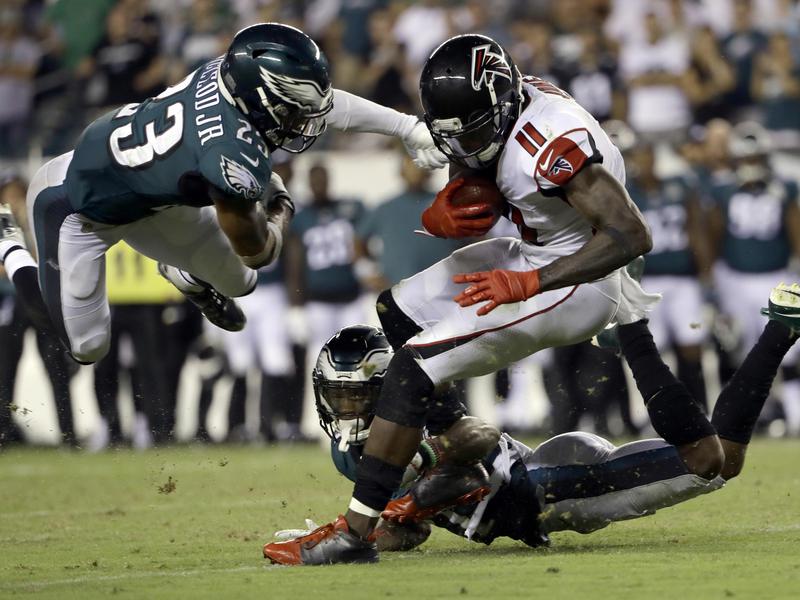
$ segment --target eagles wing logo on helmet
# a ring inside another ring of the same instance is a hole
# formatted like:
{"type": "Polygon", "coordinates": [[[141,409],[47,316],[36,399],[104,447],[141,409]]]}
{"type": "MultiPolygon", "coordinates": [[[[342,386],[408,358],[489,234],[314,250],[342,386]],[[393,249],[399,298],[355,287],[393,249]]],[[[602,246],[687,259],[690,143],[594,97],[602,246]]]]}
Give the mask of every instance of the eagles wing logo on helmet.
{"type": "Polygon", "coordinates": [[[479,45],[472,48],[472,86],[474,90],[479,91],[484,84],[492,82],[495,76],[500,76],[512,81],[512,76],[511,69],[504,56],[490,51],[490,44],[479,45]]]}
{"type": "Polygon", "coordinates": [[[252,172],[242,165],[222,155],[220,164],[224,180],[236,192],[250,199],[255,199],[260,197],[263,191],[262,187],[252,172]]]}
{"type": "Polygon", "coordinates": [[[333,96],[333,91],[331,87],[326,90],[322,90],[317,83],[311,80],[296,79],[286,75],[273,73],[260,66],[260,74],[267,88],[274,94],[286,102],[315,112],[323,110],[331,103],[333,96]]]}

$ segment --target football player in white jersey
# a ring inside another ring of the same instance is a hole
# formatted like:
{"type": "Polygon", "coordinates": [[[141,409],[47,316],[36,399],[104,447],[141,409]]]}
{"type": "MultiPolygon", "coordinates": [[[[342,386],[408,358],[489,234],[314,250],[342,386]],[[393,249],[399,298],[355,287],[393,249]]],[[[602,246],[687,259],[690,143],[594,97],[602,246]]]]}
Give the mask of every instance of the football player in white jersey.
{"type": "MultiPolygon", "coordinates": [[[[386,336],[395,350],[384,381],[348,511],[313,540],[314,552],[304,552],[304,537],[265,553],[282,565],[377,561],[377,552],[369,537],[419,444],[428,411],[450,400],[440,391],[453,380],[489,373],[545,348],[576,343],[589,339],[612,321],[625,324],[639,323],[657,296],[647,295],[620,267],[650,250],[652,243],[645,221],[625,191],[623,159],[594,118],[563,91],[537,78],[522,78],[505,49],[488,37],[465,34],[446,41],[433,52],[422,71],[420,88],[425,120],[436,144],[459,173],[438,195],[421,220],[429,234],[452,238],[482,235],[496,222],[490,202],[455,207],[451,198],[465,182],[464,170],[492,178],[508,202],[511,219],[519,226],[520,238],[498,238],[472,244],[379,295],[377,308],[386,336]]],[[[656,430],[690,462],[694,454],[719,451],[714,431],[685,388],[662,393],[665,386],[655,380],[647,407],[656,430]],[[673,409],[690,411],[694,426],[679,430],[669,424],[673,409]]]]}
{"type": "MultiPolygon", "coordinates": [[[[800,286],[777,285],[771,292],[767,309],[761,311],[770,318],[747,357],[719,395],[710,420],[717,433],[723,452],[692,464],[683,459],[678,448],[662,439],[637,440],[619,447],[594,434],[575,431],[553,437],[533,449],[474,417],[455,416],[442,434],[442,422],[426,421],[426,435],[405,474],[403,488],[388,504],[375,536],[379,551],[408,549],[424,542],[430,533],[429,521],[474,541],[488,544],[503,535],[535,547],[549,543],[549,533],[566,530],[589,533],[616,521],[649,516],[658,510],[716,490],[741,472],[750,438],[783,357],[796,345],[800,323],[800,286]],[[466,492],[467,496],[455,509],[439,510],[440,501],[466,492]],[[488,495],[476,501],[475,487],[488,495]]],[[[381,330],[359,324],[341,330],[321,348],[314,372],[314,387],[321,426],[331,438],[331,457],[339,473],[355,481],[366,441],[371,434],[375,405],[393,352],[381,330]]],[[[631,364],[638,388],[646,396],[650,395],[649,381],[655,377],[676,386],[681,385],[661,359],[645,323],[619,326],[620,349],[631,364]]],[[[325,528],[312,531],[284,530],[275,534],[283,539],[304,535],[308,542],[324,539],[325,528]]],[[[292,542],[267,543],[264,556],[273,560],[292,542]]],[[[685,411],[674,415],[674,420],[692,427],[692,415],[685,411]]],[[[305,555],[324,552],[316,543],[306,543],[305,555]]]]}

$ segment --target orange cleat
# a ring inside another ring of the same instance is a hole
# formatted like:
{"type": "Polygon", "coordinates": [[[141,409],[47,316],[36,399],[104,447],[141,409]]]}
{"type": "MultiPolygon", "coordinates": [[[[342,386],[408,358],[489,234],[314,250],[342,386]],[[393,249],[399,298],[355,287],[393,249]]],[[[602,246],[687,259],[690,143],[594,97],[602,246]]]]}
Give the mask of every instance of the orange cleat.
{"type": "Polygon", "coordinates": [[[265,544],[263,548],[263,556],[274,564],[289,565],[314,565],[344,563],[373,563],[378,561],[378,553],[376,543],[367,541],[351,533],[346,520],[341,514],[334,522],[322,526],[307,534],[291,540],[265,544]]]}
{"type": "Polygon", "coordinates": [[[456,465],[446,464],[430,470],[414,483],[407,494],[400,498],[390,501],[381,515],[384,520],[402,523],[414,523],[428,519],[444,510],[458,506],[479,502],[491,491],[487,472],[481,463],[470,465],[456,465]]]}

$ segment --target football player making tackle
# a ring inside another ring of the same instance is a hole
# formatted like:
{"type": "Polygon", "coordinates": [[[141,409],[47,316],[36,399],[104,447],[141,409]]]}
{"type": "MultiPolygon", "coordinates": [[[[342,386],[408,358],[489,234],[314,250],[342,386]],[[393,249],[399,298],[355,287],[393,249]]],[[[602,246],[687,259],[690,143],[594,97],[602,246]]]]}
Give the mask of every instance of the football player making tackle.
{"type": "MultiPolygon", "coordinates": [[[[458,416],[445,434],[426,435],[406,472],[402,489],[389,503],[373,535],[377,551],[406,550],[425,542],[430,533],[429,521],[473,541],[489,544],[502,535],[535,547],[549,543],[549,533],[567,530],[588,534],[617,521],[648,516],[664,508],[716,490],[741,472],[752,431],[785,353],[794,345],[800,325],[800,287],[780,285],[773,290],[766,313],[770,319],[755,346],[718,398],[709,424],[716,429],[723,452],[703,462],[684,461],[678,448],[662,439],[639,440],[617,447],[597,435],[574,431],[551,438],[533,449],[473,417],[458,416]],[[439,511],[441,501],[461,496],[460,506],[439,511]]],[[[314,373],[314,386],[321,425],[332,439],[331,452],[336,469],[353,481],[374,416],[375,404],[393,350],[379,330],[366,326],[353,326],[338,332],[321,350],[314,373]]],[[[645,321],[619,327],[620,348],[631,365],[638,387],[645,398],[654,393],[650,378],[658,379],[661,394],[671,387],[684,388],[659,358],[645,321]]],[[[329,530],[322,528],[315,531],[287,530],[275,533],[279,537],[305,535],[304,556],[329,558],[323,543],[329,530]]],[[[266,544],[264,557],[281,564],[293,550],[292,541],[266,544]]],[[[678,427],[694,428],[694,415],[686,412],[674,415],[678,427]]],[[[338,520],[332,527],[340,537],[347,539],[338,520]]],[[[435,422],[427,434],[441,430],[443,423],[435,422]]],[[[354,548],[353,558],[365,559],[354,548]]]]}
{"type": "MultiPolygon", "coordinates": [[[[423,214],[423,225],[432,236],[455,238],[484,235],[500,216],[495,202],[464,204],[455,201],[474,177],[491,180],[507,202],[509,218],[518,226],[520,238],[498,238],[472,244],[380,294],[376,308],[384,331],[395,352],[388,366],[346,515],[313,537],[315,552],[307,552],[304,537],[285,544],[272,558],[284,564],[311,564],[378,560],[371,535],[379,517],[400,484],[406,468],[418,448],[429,411],[445,412],[454,405],[447,387],[451,381],[493,372],[544,348],[577,343],[591,338],[611,322],[630,325],[641,320],[657,297],[648,294],[621,268],[651,249],[650,235],[644,220],[624,190],[624,159],[594,118],[563,91],[535,77],[521,77],[507,51],[488,37],[470,34],[449,39],[434,51],[421,71],[420,90],[425,120],[437,146],[449,159],[455,176],[423,214]]],[[[713,430],[686,390],[670,387],[661,393],[648,395],[648,409],[657,432],[691,464],[721,452],[713,430]],[[685,413],[681,427],[669,426],[680,413],[685,413]]]]}
{"type": "Polygon", "coordinates": [[[77,362],[93,363],[107,354],[110,336],[110,316],[104,281],[106,251],[120,240],[159,262],[161,273],[202,310],[210,321],[223,329],[241,330],[245,317],[231,297],[248,295],[255,287],[258,268],[272,262],[278,255],[295,207],[279,176],[271,172],[270,153],[279,148],[293,152],[304,151],[329,124],[340,129],[381,133],[399,137],[420,166],[437,168],[447,164],[421,121],[331,87],[327,60],[313,40],[295,28],[275,23],[250,26],[236,34],[226,55],[206,63],[177,84],[140,103],[126,105],[95,120],[83,133],[75,150],[47,162],[33,177],[27,195],[28,220],[38,255],[38,268],[16,227],[0,230],[0,259],[36,326],[56,332],[77,362]]]}

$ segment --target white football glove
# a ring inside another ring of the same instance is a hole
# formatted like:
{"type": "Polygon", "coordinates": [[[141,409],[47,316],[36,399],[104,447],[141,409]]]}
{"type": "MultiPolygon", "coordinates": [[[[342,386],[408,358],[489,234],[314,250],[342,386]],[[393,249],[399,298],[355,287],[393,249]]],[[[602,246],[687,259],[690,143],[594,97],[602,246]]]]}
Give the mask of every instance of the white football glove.
{"type": "Polygon", "coordinates": [[[294,539],[302,536],[307,535],[319,527],[313,520],[305,518],[306,529],[286,529],[277,531],[274,533],[274,537],[285,540],[294,539]]]}
{"type": "Polygon", "coordinates": [[[403,138],[403,142],[408,153],[412,158],[414,163],[419,167],[428,170],[435,170],[448,165],[449,161],[447,158],[436,146],[425,123],[420,121],[415,125],[407,136],[403,138]]]}

